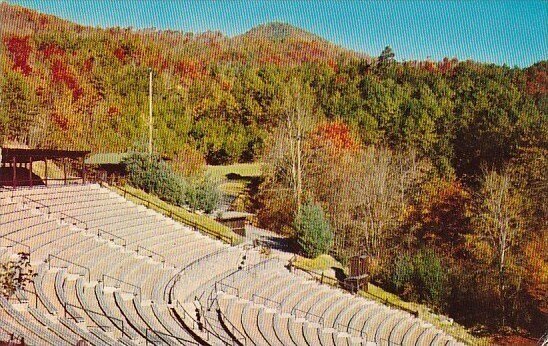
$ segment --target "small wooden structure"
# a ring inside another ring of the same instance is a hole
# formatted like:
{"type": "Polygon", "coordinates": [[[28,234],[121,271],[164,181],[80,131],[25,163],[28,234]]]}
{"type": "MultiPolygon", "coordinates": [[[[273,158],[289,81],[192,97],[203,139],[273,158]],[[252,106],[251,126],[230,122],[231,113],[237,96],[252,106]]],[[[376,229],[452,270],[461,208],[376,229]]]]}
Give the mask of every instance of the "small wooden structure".
{"type": "Polygon", "coordinates": [[[367,291],[370,277],[369,272],[370,256],[365,254],[361,255],[354,256],[350,258],[350,275],[345,280],[345,284],[351,292],[356,292],[360,290],[364,290],[367,291]]]}
{"type": "Polygon", "coordinates": [[[95,153],[86,158],[85,162],[87,166],[88,174],[92,180],[97,181],[107,182],[110,184],[117,182],[126,175],[125,165],[123,160],[131,154],[129,153],[95,153]]]}
{"type": "Polygon", "coordinates": [[[60,181],[66,184],[73,181],[80,181],[84,184],[86,180],[85,157],[91,152],[87,151],[55,150],[56,149],[32,149],[10,148],[0,148],[0,160],[1,164],[0,171],[0,186],[10,186],[14,188],[21,186],[48,185],[48,181],[60,181]],[[48,161],[62,162],[63,172],[63,178],[52,178],[48,177],[48,161]],[[45,170],[43,179],[33,173],[33,163],[43,161],[45,170]],[[79,167],[80,177],[67,177],[67,164],[79,167]]]}
{"type": "Polygon", "coordinates": [[[248,225],[253,214],[244,212],[231,211],[227,211],[219,214],[217,220],[221,223],[229,227],[237,234],[244,237],[246,236],[245,226],[248,225]]]}

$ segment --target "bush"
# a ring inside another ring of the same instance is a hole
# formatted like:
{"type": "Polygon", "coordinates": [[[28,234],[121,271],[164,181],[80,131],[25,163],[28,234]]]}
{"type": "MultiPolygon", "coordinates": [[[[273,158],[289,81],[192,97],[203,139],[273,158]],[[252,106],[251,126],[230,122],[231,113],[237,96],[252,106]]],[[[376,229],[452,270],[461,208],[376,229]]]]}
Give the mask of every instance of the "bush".
{"type": "Polygon", "coordinates": [[[294,227],[296,231],[297,241],[307,256],[314,257],[328,252],[332,245],[333,235],[329,224],[323,210],[319,205],[309,203],[302,206],[301,209],[294,222],[294,227]]]}
{"type": "Polygon", "coordinates": [[[161,191],[166,183],[167,177],[169,171],[163,162],[157,157],[150,158],[149,156],[144,154],[135,153],[130,155],[123,160],[127,174],[128,179],[130,183],[148,193],[153,193],[160,194],[161,191]]]}
{"type": "Polygon", "coordinates": [[[394,264],[394,268],[391,274],[391,283],[396,292],[402,292],[406,284],[413,282],[414,274],[414,269],[412,259],[409,255],[404,255],[397,258],[394,264]]]}
{"type": "Polygon", "coordinates": [[[221,198],[220,192],[216,183],[209,176],[189,178],[186,179],[174,172],[171,167],[158,157],[156,156],[151,159],[148,155],[135,153],[124,159],[124,161],[129,181],[132,185],[141,189],[148,193],[152,193],[158,196],[165,201],[179,206],[183,206],[187,205],[194,210],[203,210],[208,213],[210,213],[217,208],[221,198]]]}
{"type": "Polygon", "coordinates": [[[210,213],[217,208],[221,199],[220,189],[219,191],[218,185],[211,177],[206,175],[200,178],[195,178],[191,179],[186,189],[185,195],[188,206],[193,210],[197,210],[197,209],[205,211],[206,213],[210,213]]]}
{"type": "Polygon", "coordinates": [[[449,295],[451,291],[449,277],[446,270],[442,264],[440,259],[432,250],[422,250],[412,256],[408,255],[404,255],[395,259],[388,280],[391,287],[397,293],[409,300],[418,300],[423,301],[436,308],[441,308],[449,295]]]}
{"type": "Polygon", "coordinates": [[[440,258],[431,250],[424,251],[420,251],[414,258],[414,263],[416,287],[418,288],[419,297],[424,301],[434,306],[439,308],[445,300],[445,297],[449,296],[450,288],[448,284],[448,276],[445,269],[442,265],[440,258]]]}
{"type": "Polygon", "coordinates": [[[160,196],[167,202],[180,206],[187,205],[186,196],[187,183],[180,177],[173,173],[168,174],[168,175],[164,185],[162,187],[160,196]]]}

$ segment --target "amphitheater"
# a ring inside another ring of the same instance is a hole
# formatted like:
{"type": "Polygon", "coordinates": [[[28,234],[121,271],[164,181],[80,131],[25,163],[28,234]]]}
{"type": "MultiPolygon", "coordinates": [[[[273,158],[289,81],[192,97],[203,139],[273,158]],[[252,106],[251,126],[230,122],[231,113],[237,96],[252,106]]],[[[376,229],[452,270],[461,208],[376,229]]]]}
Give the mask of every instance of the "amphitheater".
{"type": "Polygon", "coordinates": [[[460,343],[431,325],[409,314],[319,283],[290,271],[274,252],[267,256],[246,244],[232,246],[209,237],[143,206],[134,204],[106,187],[95,184],[80,184],[0,190],[0,255],[3,261],[15,258],[19,252],[28,252],[36,275],[32,283],[9,298],[0,297],[0,341],[14,337],[23,338],[26,345],[75,345],[84,341],[92,345],[453,345],[460,343]]]}

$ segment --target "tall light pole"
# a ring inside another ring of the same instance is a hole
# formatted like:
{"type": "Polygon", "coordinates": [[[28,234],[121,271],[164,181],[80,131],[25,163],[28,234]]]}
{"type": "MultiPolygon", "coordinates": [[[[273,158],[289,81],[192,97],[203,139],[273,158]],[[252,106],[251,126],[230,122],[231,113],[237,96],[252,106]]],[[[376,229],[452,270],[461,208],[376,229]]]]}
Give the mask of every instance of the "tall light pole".
{"type": "Polygon", "coordinates": [[[148,152],[151,159],[152,157],[152,133],[153,128],[152,107],[152,76],[153,76],[151,67],[150,69],[149,67],[149,135],[148,148],[148,152]]]}

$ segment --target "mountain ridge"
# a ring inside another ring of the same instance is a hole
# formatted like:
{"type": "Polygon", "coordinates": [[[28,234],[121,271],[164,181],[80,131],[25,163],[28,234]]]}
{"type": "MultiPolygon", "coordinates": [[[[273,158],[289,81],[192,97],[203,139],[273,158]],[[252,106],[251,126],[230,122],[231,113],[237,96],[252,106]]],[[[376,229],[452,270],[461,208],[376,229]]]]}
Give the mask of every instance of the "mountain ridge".
{"type": "Polygon", "coordinates": [[[304,48],[298,45],[311,45],[315,51],[320,50],[321,56],[330,55],[342,55],[361,58],[369,56],[365,53],[358,52],[336,44],[318,35],[288,23],[276,21],[262,23],[253,27],[241,34],[230,37],[223,32],[212,30],[207,30],[203,32],[187,32],[178,30],[150,28],[116,27],[103,27],[84,25],[50,14],[44,13],[18,5],[5,2],[0,2],[0,16],[4,22],[0,28],[0,33],[19,36],[25,36],[48,31],[61,31],[74,30],[80,33],[105,32],[123,32],[127,35],[163,36],[176,41],[178,47],[180,42],[186,43],[190,41],[209,44],[222,41],[228,42],[232,49],[241,50],[247,50],[247,47],[240,47],[242,41],[255,41],[262,40],[274,45],[276,49],[289,48],[291,54],[283,54],[287,56],[298,56],[298,50],[304,48]],[[288,41],[298,46],[285,45],[288,41]]]}
{"type": "Polygon", "coordinates": [[[277,21],[270,22],[266,22],[255,26],[243,33],[234,37],[258,38],[269,39],[279,41],[277,40],[292,39],[300,39],[308,41],[327,41],[325,38],[301,28],[285,22],[277,21]]]}

